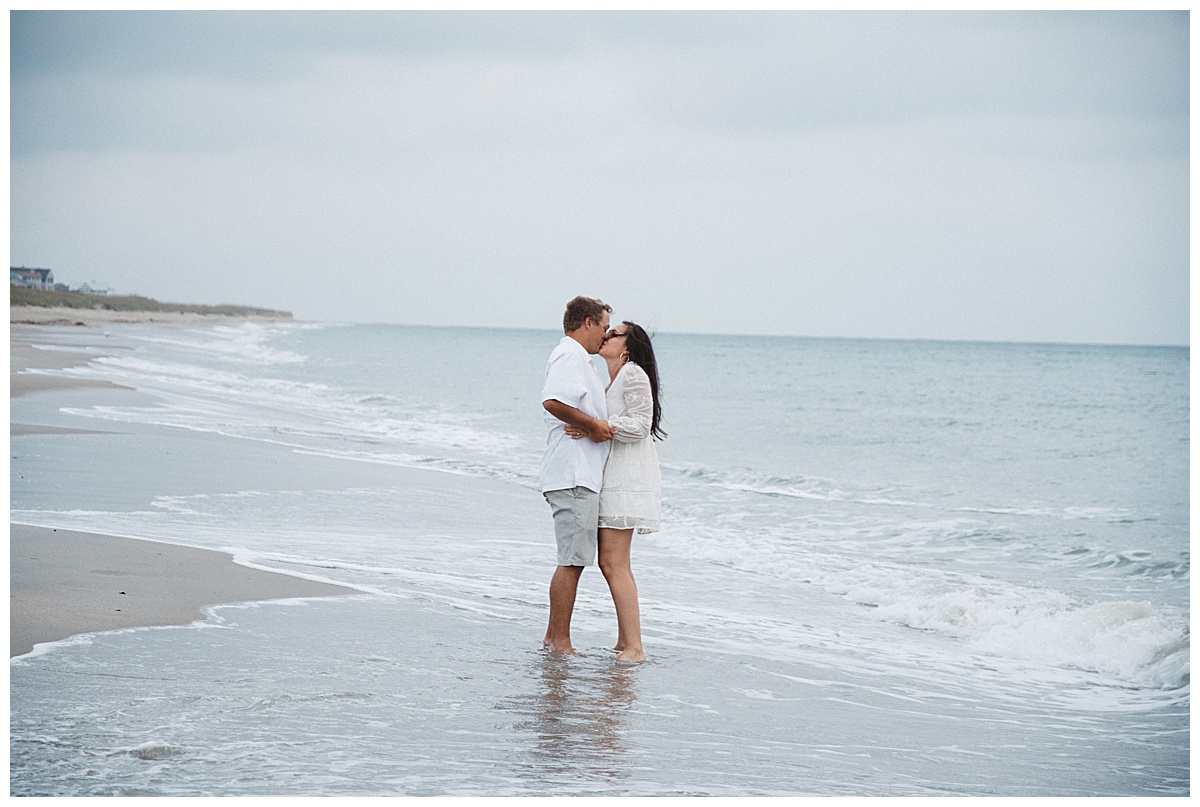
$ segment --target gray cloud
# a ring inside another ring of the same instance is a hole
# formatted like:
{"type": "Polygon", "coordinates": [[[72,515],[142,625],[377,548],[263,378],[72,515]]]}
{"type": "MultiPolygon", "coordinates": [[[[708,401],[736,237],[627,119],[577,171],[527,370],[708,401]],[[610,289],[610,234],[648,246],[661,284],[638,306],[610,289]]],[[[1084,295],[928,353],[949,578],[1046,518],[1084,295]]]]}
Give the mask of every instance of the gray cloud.
{"type": "Polygon", "coordinates": [[[165,298],[288,306],[303,317],[449,324],[554,325],[563,301],[577,292],[597,294],[662,329],[900,337],[1186,342],[1188,265],[1187,16],[1179,13],[807,13],[638,14],[624,13],[13,13],[12,148],[12,260],[165,298]]]}

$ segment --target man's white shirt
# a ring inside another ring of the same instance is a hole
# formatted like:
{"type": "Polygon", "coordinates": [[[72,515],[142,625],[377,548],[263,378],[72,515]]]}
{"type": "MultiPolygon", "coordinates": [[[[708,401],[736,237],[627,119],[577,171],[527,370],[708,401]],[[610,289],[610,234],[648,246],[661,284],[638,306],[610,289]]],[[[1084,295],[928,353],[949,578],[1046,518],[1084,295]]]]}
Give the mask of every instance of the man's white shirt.
{"type": "MultiPolygon", "coordinates": [[[[586,437],[574,440],[564,432],[564,423],[546,411],[546,422],[549,429],[546,449],[540,469],[541,491],[545,492],[582,486],[596,492],[600,492],[605,462],[609,451],[610,442],[597,443],[586,437]]],[[[607,408],[603,383],[589,354],[575,339],[565,335],[548,359],[541,401],[553,399],[575,408],[596,419],[607,420],[607,408]]]]}

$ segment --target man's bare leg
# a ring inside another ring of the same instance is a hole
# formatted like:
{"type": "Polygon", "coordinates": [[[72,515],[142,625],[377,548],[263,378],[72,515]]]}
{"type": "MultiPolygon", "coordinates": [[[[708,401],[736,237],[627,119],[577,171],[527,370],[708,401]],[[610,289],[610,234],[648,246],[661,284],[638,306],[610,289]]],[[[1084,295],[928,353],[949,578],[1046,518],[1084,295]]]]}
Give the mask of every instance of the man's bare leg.
{"type": "Polygon", "coordinates": [[[631,570],[630,553],[633,529],[621,530],[600,528],[598,537],[599,545],[599,564],[609,586],[616,610],[618,625],[618,637],[615,649],[619,651],[617,661],[642,661],[646,659],[642,645],[639,607],[636,583],[631,570]]]}
{"type": "Polygon", "coordinates": [[[552,578],[549,591],[550,613],[548,626],[543,645],[553,652],[575,655],[570,638],[570,627],[577,590],[578,582],[584,567],[580,566],[558,566],[552,578]]]}

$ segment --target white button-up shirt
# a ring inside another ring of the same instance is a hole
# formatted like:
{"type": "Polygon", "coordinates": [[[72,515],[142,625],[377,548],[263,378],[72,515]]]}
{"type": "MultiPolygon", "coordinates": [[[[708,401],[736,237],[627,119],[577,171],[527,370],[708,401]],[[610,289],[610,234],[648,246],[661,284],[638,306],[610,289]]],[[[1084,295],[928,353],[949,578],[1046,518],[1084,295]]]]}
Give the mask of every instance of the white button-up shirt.
{"type": "MultiPolygon", "coordinates": [[[[545,417],[549,430],[546,449],[540,469],[541,491],[545,492],[581,486],[598,493],[601,488],[605,462],[609,452],[610,442],[597,443],[586,437],[573,439],[565,433],[563,422],[546,412],[545,417]]],[[[604,386],[589,353],[574,339],[565,335],[549,357],[541,401],[553,399],[575,408],[596,419],[608,420],[604,386]]]]}

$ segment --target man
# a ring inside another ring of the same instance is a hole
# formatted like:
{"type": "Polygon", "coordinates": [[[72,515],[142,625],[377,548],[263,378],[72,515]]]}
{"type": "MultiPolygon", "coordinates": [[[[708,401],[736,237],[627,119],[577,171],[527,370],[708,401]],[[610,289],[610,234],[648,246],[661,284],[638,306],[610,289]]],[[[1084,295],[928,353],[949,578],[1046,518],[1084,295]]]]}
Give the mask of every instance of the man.
{"type": "Polygon", "coordinates": [[[541,489],[552,510],[556,535],[558,564],[550,585],[550,618],[543,644],[553,652],[575,655],[570,638],[570,626],[579,579],[584,567],[593,564],[597,547],[598,499],[612,432],[608,424],[604,386],[590,357],[598,352],[607,334],[612,308],[599,300],[580,296],[568,302],[563,321],[565,335],[549,357],[542,396],[549,433],[540,472],[541,489]],[[571,424],[586,432],[589,439],[573,439],[564,432],[564,424],[571,424]]]}

